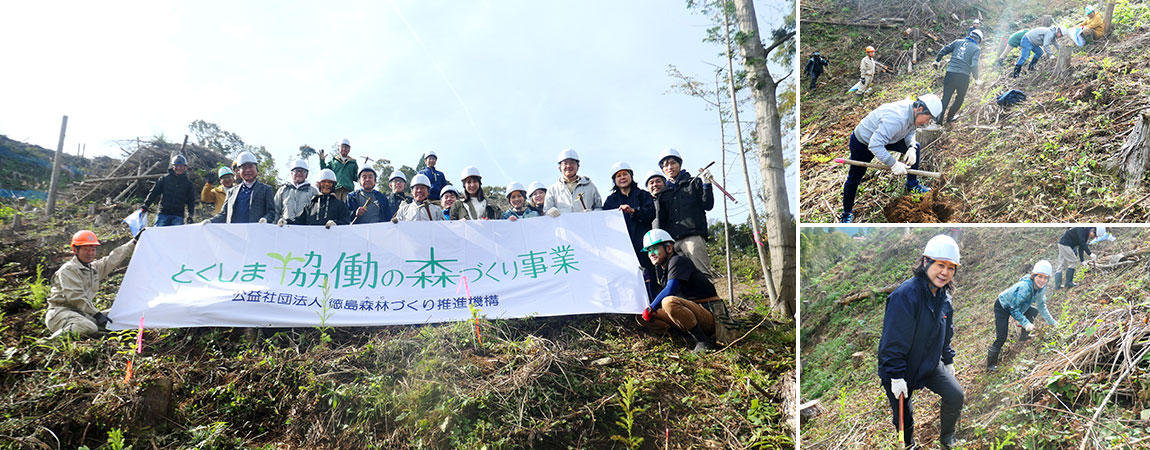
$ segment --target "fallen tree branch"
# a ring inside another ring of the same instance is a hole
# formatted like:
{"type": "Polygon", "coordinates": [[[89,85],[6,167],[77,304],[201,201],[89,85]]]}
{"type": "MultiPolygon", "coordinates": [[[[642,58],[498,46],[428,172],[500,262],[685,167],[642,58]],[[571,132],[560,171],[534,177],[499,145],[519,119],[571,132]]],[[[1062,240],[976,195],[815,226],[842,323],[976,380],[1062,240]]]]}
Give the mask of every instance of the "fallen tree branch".
{"type": "Polygon", "coordinates": [[[902,282],[898,282],[882,288],[868,290],[852,294],[835,301],[835,304],[844,306],[861,299],[868,298],[872,298],[880,293],[888,294],[894,291],[902,282]]]}

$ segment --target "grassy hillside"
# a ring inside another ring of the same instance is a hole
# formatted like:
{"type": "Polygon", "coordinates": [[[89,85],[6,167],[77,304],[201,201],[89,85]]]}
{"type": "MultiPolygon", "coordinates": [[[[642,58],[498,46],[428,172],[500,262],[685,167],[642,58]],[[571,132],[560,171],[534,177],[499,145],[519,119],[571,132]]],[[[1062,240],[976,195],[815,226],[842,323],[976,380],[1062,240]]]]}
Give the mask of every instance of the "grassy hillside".
{"type": "MultiPolygon", "coordinates": [[[[761,295],[745,294],[731,303],[732,313],[755,328],[730,348],[701,357],[685,349],[685,342],[645,334],[629,316],[601,315],[537,319],[480,321],[481,345],[472,322],[367,328],[277,330],[250,341],[240,329],[146,330],[143,354],[134,358],[134,378],[125,383],[125,369],[135,345],[135,332],[119,332],[81,341],[45,341],[43,295],[37,296],[36,264],[47,266],[40,277],[45,281],[66,257],[67,237],[92,219],[82,217],[15,234],[0,229],[0,242],[6,261],[0,272],[0,448],[118,447],[119,442],[139,448],[518,448],[535,446],[548,448],[656,448],[792,448],[780,402],[793,387],[794,326],[770,321],[761,295]]],[[[96,228],[107,249],[129,238],[122,224],[96,228]]],[[[105,282],[97,303],[107,308],[123,276],[121,271],[105,282]]],[[[80,208],[66,205],[64,217],[78,217],[80,208]]],[[[128,209],[109,211],[110,217],[124,217],[128,209]]],[[[754,291],[747,285],[738,285],[737,293],[754,291]]]]}
{"type": "Polygon", "coordinates": [[[1150,204],[1134,204],[1145,195],[1145,187],[1126,192],[1118,175],[1102,166],[1121,146],[1147,100],[1143,95],[1150,80],[1150,54],[1144,51],[1150,43],[1150,5],[1140,0],[1118,2],[1113,35],[1085,47],[1063,46],[1073,52],[1071,73],[1062,79],[1051,76],[1056,58],[1045,54],[1035,71],[1014,79],[1009,76],[1018,51],[1000,68],[994,64],[1006,38],[1017,29],[1037,27],[1043,15],[1052,15],[1055,24],[1070,26],[1082,21],[1082,2],[963,1],[931,2],[932,10],[919,11],[917,2],[874,2],[880,9],[856,10],[853,2],[823,0],[803,3],[802,55],[819,49],[832,63],[816,91],[803,90],[801,117],[801,215],[805,222],[833,222],[841,210],[841,192],[847,169],[832,160],[849,156],[847,144],[851,131],[871,110],[884,103],[932,92],[941,95],[944,70],[933,71],[928,64],[942,46],[964,35],[972,19],[981,15],[986,36],[981,47],[982,86],[972,83],[957,122],[950,124],[941,139],[925,150],[923,170],[940,171],[944,179],[924,181],[936,191],[929,195],[905,195],[904,180],[871,169],[861,185],[855,208],[856,222],[1025,222],[1144,221],[1150,217],[1150,204]],[[897,69],[895,74],[878,74],[872,94],[859,106],[845,90],[858,80],[858,63],[867,44],[876,46],[878,60],[897,69]],[[1022,89],[1030,98],[1009,110],[995,105],[994,98],[1010,89],[1022,89]],[[887,17],[907,17],[907,22],[891,29],[841,25],[856,21],[870,22],[887,17]],[[924,37],[918,41],[918,64],[911,73],[905,70],[915,42],[902,34],[906,27],[920,28],[924,37]]]}
{"type": "MultiPolygon", "coordinates": [[[[1066,228],[965,228],[961,234],[962,265],[955,277],[954,305],[956,334],[953,340],[957,376],[967,395],[958,437],[967,440],[966,448],[1077,448],[1106,393],[1117,383],[1118,388],[1099,416],[1089,448],[1114,448],[1150,436],[1145,416],[1150,395],[1150,359],[1137,360],[1136,369],[1119,382],[1121,364],[1147,346],[1150,305],[1146,295],[1148,263],[1144,257],[1135,264],[1114,270],[1095,269],[1079,270],[1078,288],[1048,292],[1047,306],[1061,328],[1041,326],[1032,340],[1019,344],[1013,323],[996,374],[985,371],[986,349],[995,338],[993,304],[999,293],[1015,283],[1037,259],[1056,260],[1055,244],[1066,228]],[[1119,349],[1124,338],[1131,339],[1134,350],[1127,356],[1119,349]]],[[[850,294],[884,287],[910,278],[913,265],[929,237],[949,229],[885,229],[868,236],[865,248],[819,274],[810,274],[803,287],[801,377],[803,401],[818,399],[825,411],[802,424],[803,448],[887,448],[896,442],[896,432],[889,420],[889,409],[876,372],[876,354],[883,323],[886,295],[880,294],[841,306],[834,302],[850,294]]],[[[916,395],[916,440],[932,445],[937,442],[938,396],[926,392],[916,395]]],[[[1117,240],[1093,246],[1096,253],[1107,255],[1150,246],[1150,230],[1141,228],[1114,229],[1117,240]]]]}

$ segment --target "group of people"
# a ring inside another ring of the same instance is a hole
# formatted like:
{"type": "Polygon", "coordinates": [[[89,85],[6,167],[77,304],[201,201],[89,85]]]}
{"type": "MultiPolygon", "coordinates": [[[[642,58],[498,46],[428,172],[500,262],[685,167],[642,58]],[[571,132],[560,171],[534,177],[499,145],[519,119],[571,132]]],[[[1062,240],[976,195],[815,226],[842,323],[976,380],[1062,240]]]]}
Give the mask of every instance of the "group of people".
{"type": "MultiPolygon", "coordinates": [[[[613,164],[611,193],[604,200],[590,178],[579,174],[580,156],[572,149],[561,150],[556,161],[560,176],[553,185],[510,183],[505,192],[510,207],[503,211],[487,199],[482,188],[483,177],[476,166],[464,167],[460,176],[462,190],[452,186],[436,167],[438,157],[433,151],[424,155],[426,167],[411,179],[409,195],[407,176],[396,170],[388,180],[390,195],[377,190],[377,172],[371,167],[358,167],[357,159],[350,156],[351,143],[345,138],[334,156],[319,152],[321,170],[315,187],[308,182],[310,168],[306,160],[296,161],[291,171],[291,179],[276,189],[258,180],[258,160],[249,152],[240,153],[232,166],[218,168],[219,186],[207,181],[201,190],[200,201],[214,205],[213,215],[201,224],[259,223],[332,226],[407,221],[472,220],[515,220],[599,210],[621,210],[638,261],[644,270],[650,304],[643,316],[643,323],[659,333],[683,331],[699,351],[715,348],[711,338],[716,332],[715,314],[726,317],[726,307],[716,294],[706,242],[709,232],[705,213],[715,206],[711,177],[707,170],[695,177],[682,168],[683,158],[676,149],[666,149],[658,155],[658,169],[647,172],[642,189],[631,167],[623,161],[613,164]]],[[[104,327],[108,317],[91,303],[101,278],[125,259],[135,240],[102,259],[95,260],[96,234],[84,229],[72,240],[75,257],[55,275],[46,323],[52,332],[89,335],[104,327]]],[[[145,214],[156,204],[160,205],[154,227],[192,223],[196,204],[186,158],[178,154],[172,158],[169,172],[158,180],[139,210],[145,214]]]]}
{"type": "MultiPolygon", "coordinates": [[[[952,448],[956,443],[956,430],[964,402],[964,392],[955,375],[954,358],[956,353],[951,344],[955,332],[953,324],[954,308],[951,301],[952,281],[961,263],[958,243],[950,235],[938,235],[928,241],[913,271],[913,277],[905,281],[889,295],[885,310],[883,328],[878,350],[878,375],[892,411],[892,422],[904,430],[903,437],[906,448],[917,448],[913,435],[914,418],[912,404],[913,393],[926,387],[940,396],[940,442],[943,448],[952,448]]],[[[1115,239],[1104,227],[1074,227],[1066,231],[1058,242],[1058,266],[1057,271],[1048,260],[1038,260],[1031,270],[997,297],[993,306],[996,335],[987,352],[986,371],[997,371],[999,356],[1008,338],[1010,319],[1014,319],[1020,330],[1018,342],[1025,342],[1035,330],[1034,321],[1040,314],[1046,324],[1058,328],[1059,322],[1052,317],[1046,305],[1046,288],[1053,277],[1055,289],[1078,286],[1073,281],[1075,268],[1089,256],[1094,259],[1089,247],[1091,243],[1115,239]]]]}

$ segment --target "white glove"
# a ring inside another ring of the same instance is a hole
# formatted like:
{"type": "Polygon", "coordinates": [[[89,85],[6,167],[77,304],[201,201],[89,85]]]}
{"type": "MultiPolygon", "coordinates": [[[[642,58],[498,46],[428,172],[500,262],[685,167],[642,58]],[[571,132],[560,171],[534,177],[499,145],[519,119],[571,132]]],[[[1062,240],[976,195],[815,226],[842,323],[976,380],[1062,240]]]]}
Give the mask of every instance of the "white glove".
{"type": "Polygon", "coordinates": [[[1035,327],[1033,323],[1027,323],[1023,328],[1028,332],[1033,332],[1035,329],[1035,327]]]}
{"type": "Polygon", "coordinates": [[[907,387],[905,380],[900,378],[901,379],[891,379],[891,391],[895,398],[902,396],[907,397],[909,393],[907,387]]]}
{"type": "Polygon", "coordinates": [[[932,62],[932,67],[936,70],[940,68],[941,64],[941,62],[939,61],[936,61],[932,62]]]}
{"type": "Polygon", "coordinates": [[[944,366],[949,373],[953,376],[955,375],[955,370],[953,364],[954,363],[950,364],[947,364],[944,366]]]}
{"type": "Polygon", "coordinates": [[[975,81],[975,85],[980,87],[982,84],[982,80],[980,79],[976,79],[975,81]]]}
{"type": "Polygon", "coordinates": [[[336,223],[332,220],[328,220],[325,225],[325,228],[330,229],[331,227],[336,225],[336,223]]]}
{"type": "Polygon", "coordinates": [[[277,225],[280,227],[283,227],[287,223],[286,219],[282,218],[281,218],[277,221],[277,225]]]}
{"type": "Polygon", "coordinates": [[[709,170],[702,172],[701,177],[705,183],[713,183],[713,178],[709,170]]]}
{"type": "Polygon", "coordinates": [[[551,216],[549,217],[557,218],[560,214],[559,210],[557,208],[553,207],[546,211],[546,215],[551,216]]]}
{"type": "Polygon", "coordinates": [[[1091,260],[1089,261],[1096,261],[1097,259],[1097,254],[1091,254],[1089,259],[1091,260]]]}
{"type": "Polygon", "coordinates": [[[907,175],[907,166],[904,164],[897,161],[891,167],[892,172],[897,176],[907,175]]]}
{"type": "Polygon", "coordinates": [[[268,223],[267,219],[263,217],[261,217],[257,223],[264,224],[268,223]]]}
{"type": "Polygon", "coordinates": [[[918,150],[913,145],[903,154],[905,165],[908,167],[914,166],[917,161],[918,154],[918,150]]]}
{"type": "Polygon", "coordinates": [[[200,225],[206,225],[212,222],[211,221],[210,219],[207,219],[200,222],[200,225]]]}

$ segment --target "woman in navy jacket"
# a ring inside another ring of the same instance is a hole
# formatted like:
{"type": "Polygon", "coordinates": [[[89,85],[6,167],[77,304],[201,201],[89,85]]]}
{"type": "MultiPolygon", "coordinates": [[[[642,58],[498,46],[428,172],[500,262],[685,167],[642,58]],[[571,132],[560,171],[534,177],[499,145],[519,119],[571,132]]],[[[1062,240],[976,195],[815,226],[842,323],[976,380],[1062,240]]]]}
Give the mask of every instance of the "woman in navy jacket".
{"type": "Polygon", "coordinates": [[[895,427],[899,424],[900,396],[904,398],[903,409],[906,448],[914,448],[912,393],[925,387],[941,397],[940,442],[943,448],[951,448],[955,443],[955,431],[964,401],[964,393],[954,374],[953,361],[955,353],[950,344],[953,336],[953,308],[950,295],[953,277],[960,263],[958,245],[950,236],[940,235],[929,240],[918,265],[914,270],[914,277],[904,282],[890,294],[887,300],[883,329],[878,351],[878,374],[891,406],[895,427]]]}

